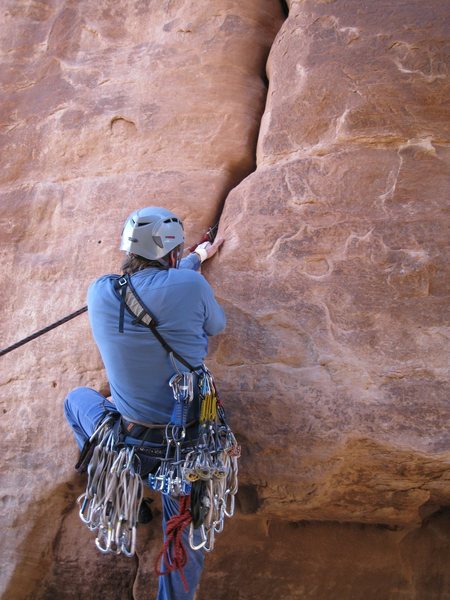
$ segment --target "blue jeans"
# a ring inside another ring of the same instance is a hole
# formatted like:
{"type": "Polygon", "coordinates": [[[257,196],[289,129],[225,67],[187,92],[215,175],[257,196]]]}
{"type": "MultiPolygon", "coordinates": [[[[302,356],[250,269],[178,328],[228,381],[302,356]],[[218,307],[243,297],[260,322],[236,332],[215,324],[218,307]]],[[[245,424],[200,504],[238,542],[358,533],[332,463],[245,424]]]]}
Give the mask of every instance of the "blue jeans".
{"type": "MultiPolygon", "coordinates": [[[[65,400],[64,409],[66,418],[74,433],[77,444],[81,451],[85,442],[92,434],[103,417],[110,412],[119,413],[114,405],[103,396],[93,389],[85,387],[80,387],[70,392],[65,400]]],[[[188,561],[184,570],[184,574],[190,590],[185,592],[180,574],[177,570],[159,578],[159,586],[157,600],[192,600],[199,582],[203,567],[204,559],[204,552],[200,550],[195,551],[191,549],[188,539],[188,528],[183,535],[183,542],[188,554],[188,561]]],[[[163,518],[162,523],[165,540],[166,523],[173,515],[178,514],[178,499],[162,494],[163,518]]],[[[199,544],[200,532],[195,532],[194,539],[195,543],[199,544]]]]}

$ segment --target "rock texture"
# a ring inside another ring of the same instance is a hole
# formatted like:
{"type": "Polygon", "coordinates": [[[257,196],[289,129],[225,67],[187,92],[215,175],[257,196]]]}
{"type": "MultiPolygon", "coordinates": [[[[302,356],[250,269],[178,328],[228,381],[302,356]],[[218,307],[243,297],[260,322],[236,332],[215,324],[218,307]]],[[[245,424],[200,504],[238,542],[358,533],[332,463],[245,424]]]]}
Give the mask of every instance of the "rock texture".
{"type": "MultiPolygon", "coordinates": [[[[250,515],[237,517],[228,523],[221,536],[216,550],[208,556],[197,600],[225,599],[231,596],[244,600],[258,598],[296,600],[379,600],[392,599],[449,600],[450,576],[447,569],[450,558],[450,515],[445,512],[435,516],[420,529],[411,531],[395,530],[372,525],[302,522],[298,523],[275,519],[270,521],[250,515]]],[[[156,581],[150,569],[139,568],[134,587],[130,587],[130,579],[135,576],[136,563],[128,561],[128,574],[123,560],[99,555],[92,546],[92,539],[83,530],[78,541],[74,541],[70,531],[78,527],[77,514],[71,513],[64,521],[53,550],[53,567],[42,588],[32,596],[33,600],[75,600],[79,598],[112,598],[146,600],[155,596],[156,581]],[[108,569],[108,579],[100,579],[98,574],[108,569]]],[[[153,523],[140,529],[139,565],[151,565],[159,542],[160,531],[159,524],[153,523]]]]}
{"type": "MultiPolygon", "coordinates": [[[[212,344],[211,365],[243,448],[239,517],[228,525],[208,563],[199,599],[214,598],[402,598],[448,599],[448,582],[443,565],[448,553],[448,515],[439,508],[450,504],[450,456],[448,366],[448,190],[450,182],[449,53],[450,11],[442,1],[292,0],[283,26],[282,4],[274,0],[253,1],[215,0],[204,6],[187,0],[70,1],[6,0],[1,27],[2,95],[0,144],[3,160],[0,214],[5,285],[1,289],[5,346],[82,305],[89,280],[116,267],[121,259],[115,245],[125,215],[138,205],[161,202],[185,218],[189,238],[193,240],[220,215],[225,246],[204,271],[225,307],[229,323],[226,333],[212,344]],[[264,67],[272,43],[267,73],[270,84],[267,95],[264,67]],[[347,521],[347,525],[306,521],[347,521]]],[[[2,589],[5,600],[95,597],[145,598],[156,587],[150,573],[160,525],[141,530],[138,560],[125,563],[97,555],[91,537],[78,525],[74,501],[83,483],[71,474],[76,450],[60,410],[65,391],[77,385],[104,386],[101,364],[91,342],[85,317],[80,318],[2,359],[0,386],[3,416],[1,517],[5,527],[2,589]]]]}
{"type": "Polygon", "coordinates": [[[319,2],[292,2],[290,13],[273,46],[268,65],[270,85],[259,138],[256,171],[228,195],[220,226],[227,240],[219,262],[207,272],[228,310],[229,327],[217,344],[214,369],[219,372],[225,397],[231,399],[236,426],[244,442],[244,481],[251,486],[261,515],[302,519],[351,521],[411,526],[450,500],[449,366],[449,284],[448,191],[450,184],[449,54],[450,12],[445,3],[352,1],[319,2]]]}
{"type": "MultiPolygon", "coordinates": [[[[267,89],[265,70],[267,55],[284,17],[278,0],[258,0],[242,3],[235,0],[214,0],[206,4],[179,0],[128,0],[118,3],[107,0],[7,0],[2,3],[0,34],[1,69],[0,150],[2,157],[0,213],[1,250],[5,282],[0,291],[2,309],[2,348],[84,305],[87,285],[96,276],[120,269],[118,241],[125,216],[138,206],[162,203],[183,217],[190,244],[216,221],[228,191],[254,169],[256,142],[267,89]]],[[[71,478],[76,453],[72,437],[62,415],[62,402],[67,391],[80,384],[103,387],[105,377],[84,316],[2,358],[0,385],[3,416],[1,518],[6,529],[1,586],[6,598],[25,598],[42,581],[52,559],[50,550],[69,499],[65,482],[71,478]]]]}

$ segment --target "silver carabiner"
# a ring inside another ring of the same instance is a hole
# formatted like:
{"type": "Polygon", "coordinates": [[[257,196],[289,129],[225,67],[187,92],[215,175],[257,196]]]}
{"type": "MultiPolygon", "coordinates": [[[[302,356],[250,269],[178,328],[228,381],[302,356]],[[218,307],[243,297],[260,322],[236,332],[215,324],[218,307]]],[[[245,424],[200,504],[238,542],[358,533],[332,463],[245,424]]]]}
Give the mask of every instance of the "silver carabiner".
{"type": "Polygon", "coordinates": [[[227,491],[224,497],[225,506],[224,507],[224,513],[227,517],[231,518],[234,514],[235,508],[235,495],[230,493],[227,489],[227,491]],[[230,498],[230,506],[228,509],[228,503],[227,498],[230,498]]]}
{"type": "Polygon", "coordinates": [[[90,523],[91,513],[91,508],[88,504],[89,502],[89,498],[88,498],[86,493],[84,493],[78,497],[77,502],[77,503],[81,504],[79,512],[80,519],[86,524],[90,523]],[[87,506],[86,516],[85,514],[86,506],[87,506]]]}
{"type": "Polygon", "coordinates": [[[193,523],[192,521],[190,525],[189,536],[189,542],[191,549],[195,551],[200,549],[204,547],[206,543],[207,539],[206,533],[205,530],[204,525],[201,525],[200,530],[202,541],[199,545],[195,545],[194,542],[194,530],[193,523]]]}
{"type": "Polygon", "coordinates": [[[207,543],[205,543],[204,547],[203,547],[206,552],[210,552],[214,549],[215,537],[215,531],[214,527],[211,527],[206,534],[208,539],[209,536],[209,540],[207,539],[207,543]]]}
{"type": "Polygon", "coordinates": [[[129,535],[127,536],[129,539],[129,548],[127,548],[125,540],[121,542],[120,549],[127,557],[131,557],[135,555],[136,539],[136,526],[132,526],[132,527],[128,529],[129,535]]]}
{"type": "Polygon", "coordinates": [[[108,543],[109,533],[105,532],[105,528],[100,526],[99,531],[97,537],[95,540],[95,544],[99,551],[103,553],[103,554],[107,554],[110,550],[109,549],[108,543]],[[105,541],[105,546],[101,546],[101,540],[105,541]]]}

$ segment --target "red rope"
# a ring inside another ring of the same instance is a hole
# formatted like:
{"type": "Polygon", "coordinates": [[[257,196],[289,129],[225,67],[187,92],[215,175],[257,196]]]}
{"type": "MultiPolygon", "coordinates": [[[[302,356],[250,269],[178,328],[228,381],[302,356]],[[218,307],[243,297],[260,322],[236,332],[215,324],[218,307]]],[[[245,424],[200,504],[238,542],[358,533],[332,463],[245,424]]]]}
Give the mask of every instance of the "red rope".
{"type": "Polygon", "coordinates": [[[184,568],[188,560],[188,556],[182,540],[182,536],[185,528],[189,526],[192,520],[191,514],[189,510],[190,502],[190,495],[180,497],[179,506],[179,514],[170,518],[166,525],[166,533],[164,545],[155,562],[155,573],[159,576],[164,576],[175,570],[179,570],[184,589],[188,593],[188,586],[184,572],[184,568]],[[160,568],[161,560],[162,562],[161,570],[160,568]]]}

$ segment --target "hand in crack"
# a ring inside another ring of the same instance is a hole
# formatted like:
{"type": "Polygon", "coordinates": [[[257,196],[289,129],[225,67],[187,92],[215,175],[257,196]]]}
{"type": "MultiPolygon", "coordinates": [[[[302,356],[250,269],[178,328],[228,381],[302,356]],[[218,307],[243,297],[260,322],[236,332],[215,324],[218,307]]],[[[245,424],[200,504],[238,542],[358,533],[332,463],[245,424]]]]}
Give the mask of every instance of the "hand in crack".
{"type": "Polygon", "coordinates": [[[205,242],[201,244],[196,247],[195,251],[199,256],[202,262],[210,258],[215,255],[218,250],[225,240],[221,237],[215,239],[214,243],[205,242]]]}

